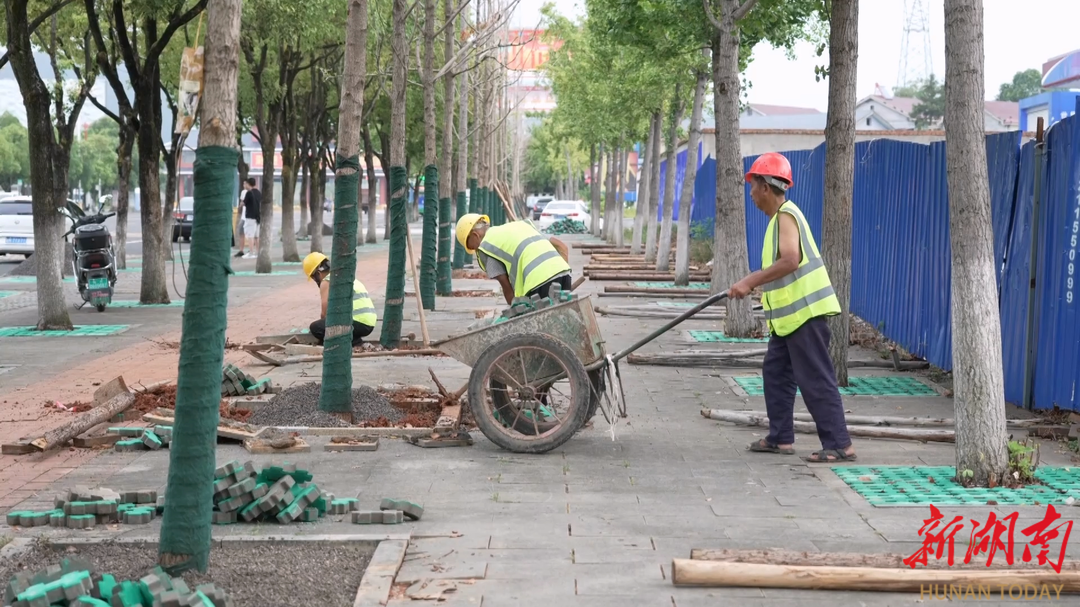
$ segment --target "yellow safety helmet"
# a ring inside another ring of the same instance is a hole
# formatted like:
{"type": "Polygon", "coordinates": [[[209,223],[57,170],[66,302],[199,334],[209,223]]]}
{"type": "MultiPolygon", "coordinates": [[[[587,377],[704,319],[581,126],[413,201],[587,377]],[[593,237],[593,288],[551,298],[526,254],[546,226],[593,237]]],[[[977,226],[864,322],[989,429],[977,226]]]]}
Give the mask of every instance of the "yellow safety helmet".
{"type": "Polygon", "coordinates": [[[303,269],[306,276],[311,280],[313,280],[312,274],[325,262],[328,261],[328,257],[324,254],[319,252],[312,252],[305,257],[303,261],[303,269]]]}
{"type": "Polygon", "coordinates": [[[466,248],[466,252],[471,255],[475,253],[475,249],[469,249],[467,243],[467,239],[476,224],[481,221],[486,223],[490,223],[489,216],[475,213],[469,213],[462,216],[458,221],[456,227],[456,236],[459,243],[466,248]]]}

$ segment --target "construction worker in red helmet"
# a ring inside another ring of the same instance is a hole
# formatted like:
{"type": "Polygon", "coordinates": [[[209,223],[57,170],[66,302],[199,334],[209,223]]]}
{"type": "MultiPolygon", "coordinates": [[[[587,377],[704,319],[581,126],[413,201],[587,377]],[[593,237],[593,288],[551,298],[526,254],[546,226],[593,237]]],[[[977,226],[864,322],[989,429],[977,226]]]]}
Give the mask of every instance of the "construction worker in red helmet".
{"type": "Polygon", "coordinates": [[[785,197],[793,182],[790,163],[782,154],[769,152],[757,158],[745,176],[755,206],[770,217],[764,240],[761,268],[730,287],[729,296],[737,299],[746,298],[756,287],[762,290],[762,303],[770,333],[768,348],[763,364],[764,395],[770,424],[768,436],[749,445],[748,450],[755,452],[794,454],[793,414],[796,389],[801,390],[804,401],[815,422],[822,449],[802,459],[812,462],[854,461],[856,456],[847,428],[843,405],[829,352],[830,333],[826,318],[841,313],[840,305],[808,223],[799,208],[785,197]]]}

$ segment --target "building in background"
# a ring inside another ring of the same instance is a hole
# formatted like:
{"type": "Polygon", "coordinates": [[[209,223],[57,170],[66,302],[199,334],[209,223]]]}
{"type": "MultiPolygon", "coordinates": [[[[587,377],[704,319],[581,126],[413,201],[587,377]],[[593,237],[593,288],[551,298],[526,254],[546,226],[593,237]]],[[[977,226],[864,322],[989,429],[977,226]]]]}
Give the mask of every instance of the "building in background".
{"type": "Polygon", "coordinates": [[[1080,92],[1067,89],[1080,87],[1080,49],[1050,59],[1043,64],[1041,86],[1046,92],[1024,99],[1020,101],[1020,128],[1026,131],[1035,131],[1038,118],[1044,118],[1044,126],[1048,127],[1067,117],[1075,114],[1077,100],[1080,96],[1080,92]]]}

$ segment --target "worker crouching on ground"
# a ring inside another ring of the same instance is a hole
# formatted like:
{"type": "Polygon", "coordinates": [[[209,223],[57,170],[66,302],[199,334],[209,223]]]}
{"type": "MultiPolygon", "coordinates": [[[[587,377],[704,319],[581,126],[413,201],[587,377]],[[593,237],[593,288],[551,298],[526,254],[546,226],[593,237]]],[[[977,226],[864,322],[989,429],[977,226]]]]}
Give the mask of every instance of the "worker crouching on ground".
{"type": "Polygon", "coordinates": [[[804,401],[815,423],[823,449],[804,459],[810,462],[854,461],[856,457],[847,429],[843,406],[829,352],[830,332],[826,318],[842,312],[817,246],[804,216],[795,204],[785,199],[786,192],[793,184],[790,162],[779,153],[765,153],[755,161],[744,179],[751,184],[751,195],[756,207],[770,217],[763,245],[761,269],[745,277],[729,289],[729,297],[742,299],[759,286],[762,290],[762,304],[771,335],[763,365],[764,394],[770,426],[768,436],[749,445],[749,451],[788,454],[794,454],[793,414],[796,389],[801,390],[804,401]]]}
{"type": "Polygon", "coordinates": [[[469,254],[475,254],[478,262],[489,278],[497,280],[501,286],[505,300],[509,306],[516,297],[547,296],[550,285],[557,284],[565,291],[569,291],[572,285],[567,246],[560,241],[541,234],[527,222],[518,221],[499,226],[490,226],[488,216],[471,213],[460,217],[456,227],[456,238],[469,254]]]}
{"type": "MultiPolygon", "coordinates": [[[[321,317],[310,324],[309,329],[312,336],[322,345],[324,341],[326,330],[326,318],[330,289],[330,262],[326,255],[316,252],[308,255],[303,262],[304,273],[320,288],[321,306],[321,317]]],[[[377,321],[377,314],[373,303],[369,296],[366,288],[360,280],[353,280],[352,314],[352,348],[359,347],[363,342],[363,338],[371,334],[377,321]]]]}

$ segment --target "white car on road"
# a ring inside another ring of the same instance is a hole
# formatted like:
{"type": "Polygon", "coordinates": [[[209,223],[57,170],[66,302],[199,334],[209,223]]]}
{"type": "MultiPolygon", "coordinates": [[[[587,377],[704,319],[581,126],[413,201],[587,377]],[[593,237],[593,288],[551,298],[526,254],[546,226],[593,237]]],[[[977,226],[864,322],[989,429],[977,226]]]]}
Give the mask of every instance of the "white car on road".
{"type": "Polygon", "coordinates": [[[34,230],[31,197],[17,196],[0,200],[0,255],[9,254],[18,254],[28,258],[34,251],[34,230]]]}
{"type": "Polygon", "coordinates": [[[544,229],[556,222],[567,218],[581,222],[588,228],[591,223],[591,216],[585,203],[581,201],[557,200],[549,203],[544,208],[540,216],[539,223],[539,228],[544,229]]]}

